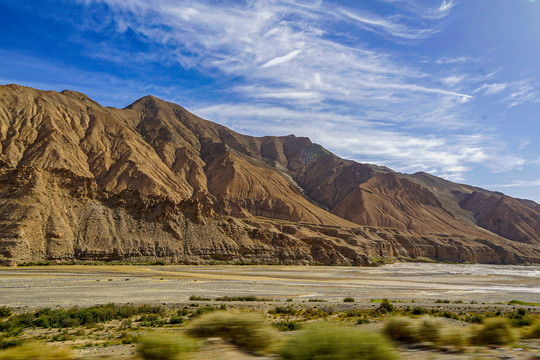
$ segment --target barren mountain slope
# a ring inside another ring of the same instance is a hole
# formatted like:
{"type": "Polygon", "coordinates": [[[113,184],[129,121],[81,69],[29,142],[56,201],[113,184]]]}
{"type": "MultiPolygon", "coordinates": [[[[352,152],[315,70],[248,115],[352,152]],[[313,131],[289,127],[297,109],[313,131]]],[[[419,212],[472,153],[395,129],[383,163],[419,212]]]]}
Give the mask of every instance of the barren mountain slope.
{"type": "MultiPolygon", "coordinates": [[[[513,242],[537,244],[540,234],[536,217],[538,204],[524,200],[514,200],[507,206],[484,218],[489,206],[482,198],[469,198],[474,191],[501,199],[501,194],[450,182],[424,173],[409,175],[396,173],[388,168],[341,159],[307,138],[291,136],[258,138],[239,134],[222,126],[197,117],[178,105],[147,96],[122,109],[102,107],[83,94],[66,90],[61,93],[37,90],[15,85],[0,86],[0,160],[4,161],[9,169],[66,169],[78,176],[94,179],[99,190],[118,194],[124,190],[138,190],[142,196],[153,195],[164,196],[177,203],[190,199],[219,214],[257,221],[253,217],[260,217],[307,223],[317,226],[328,225],[351,229],[358,225],[395,228],[389,231],[395,236],[406,234],[408,242],[434,241],[439,244],[441,238],[458,238],[460,244],[475,244],[482,238],[482,244],[505,248],[519,258],[527,258],[521,252],[528,252],[531,248],[513,242]],[[503,239],[491,232],[504,236],[513,241],[503,239]]],[[[423,248],[428,257],[440,259],[440,255],[423,248]]],[[[46,191],[37,191],[46,198],[46,191]]],[[[463,258],[457,251],[454,258],[463,258]]],[[[379,241],[390,241],[376,236],[379,241]]],[[[373,240],[371,236],[360,237],[373,240]]]]}
{"type": "Polygon", "coordinates": [[[540,262],[540,250],[527,244],[513,245],[504,240],[477,240],[455,235],[422,234],[412,231],[358,226],[354,228],[298,223],[268,219],[241,219],[219,215],[195,200],[173,201],[165,196],[143,195],[134,189],[115,193],[102,189],[93,179],[78,176],[67,170],[46,170],[22,167],[16,169],[3,164],[0,169],[0,264],[7,265],[27,262],[84,260],[89,261],[160,261],[178,263],[205,263],[216,261],[257,263],[352,265],[374,265],[385,257],[427,257],[438,260],[444,260],[510,264],[515,263],[540,262]]]}
{"type": "Polygon", "coordinates": [[[540,245],[540,213],[523,205],[519,200],[504,196],[491,195],[479,192],[474,192],[469,195],[461,202],[461,206],[466,209],[471,210],[475,215],[479,226],[493,231],[507,238],[521,242],[536,245],[540,245]]]}

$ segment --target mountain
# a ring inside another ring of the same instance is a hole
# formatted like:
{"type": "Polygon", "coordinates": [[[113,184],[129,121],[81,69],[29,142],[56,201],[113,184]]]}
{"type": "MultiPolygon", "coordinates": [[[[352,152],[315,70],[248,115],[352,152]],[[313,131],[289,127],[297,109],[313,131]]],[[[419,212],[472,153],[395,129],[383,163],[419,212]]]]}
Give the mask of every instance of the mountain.
{"type": "Polygon", "coordinates": [[[0,85],[0,260],[9,263],[49,260],[112,260],[145,261],[149,259],[193,263],[215,261],[266,263],[374,264],[386,257],[498,263],[540,263],[540,212],[538,204],[473,187],[454,183],[423,173],[401,174],[384,167],[342,159],[307,138],[292,136],[251,137],[239,134],[225,127],[197,117],[178,105],[147,96],[122,109],[103,107],[83,94],[71,91],[42,91],[16,85],[0,85]]]}

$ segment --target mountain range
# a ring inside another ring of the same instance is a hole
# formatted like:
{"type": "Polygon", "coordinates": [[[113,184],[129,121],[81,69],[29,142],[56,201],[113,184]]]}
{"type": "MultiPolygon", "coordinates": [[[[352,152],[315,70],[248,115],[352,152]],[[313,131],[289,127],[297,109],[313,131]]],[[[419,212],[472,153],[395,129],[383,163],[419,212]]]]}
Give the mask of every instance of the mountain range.
{"type": "Polygon", "coordinates": [[[17,85],[0,85],[0,263],[9,265],[37,261],[161,261],[175,263],[243,262],[248,263],[371,265],[394,259],[494,263],[503,264],[540,263],[540,205],[530,200],[516,199],[500,193],[448,181],[426,173],[403,174],[385,167],[342,159],[305,137],[289,136],[253,137],[239,134],[221,125],[199,118],[178,105],[149,96],[140,99],[123,109],[104,107],[83,94],[72,91],[43,91],[17,85]]]}

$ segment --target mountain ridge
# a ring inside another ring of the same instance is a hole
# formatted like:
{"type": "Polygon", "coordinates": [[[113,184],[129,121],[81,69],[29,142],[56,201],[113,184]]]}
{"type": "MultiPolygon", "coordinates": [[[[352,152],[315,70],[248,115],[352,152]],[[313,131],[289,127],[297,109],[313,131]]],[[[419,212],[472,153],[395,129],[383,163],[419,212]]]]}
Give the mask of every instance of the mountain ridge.
{"type": "MultiPolygon", "coordinates": [[[[239,219],[266,219],[351,229],[360,226],[370,226],[394,229],[399,232],[421,234],[444,234],[474,241],[481,240],[520,253],[514,246],[524,247],[528,260],[534,262],[536,248],[540,243],[540,230],[538,224],[540,205],[529,200],[517,199],[464,184],[457,184],[424,173],[401,174],[384,167],[342,159],[308,139],[292,135],[255,137],[239,134],[221,125],[199,118],[180,106],[148,95],[121,109],[103,107],[82,93],[66,90],[60,93],[33,89],[15,85],[0,86],[0,159],[6,164],[4,172],[22,168],[50,170],[65,169],[77,176],[95,180],[95,186],[113,194],[134,190],[145,196],[164,196],[174,202],[193,201],[221,216],[239,219]],[[507,206],[485,215],[493,199],[501,199],[507,206]]],[[[437,257],[430,251],[427,257],[437,257]]]]}

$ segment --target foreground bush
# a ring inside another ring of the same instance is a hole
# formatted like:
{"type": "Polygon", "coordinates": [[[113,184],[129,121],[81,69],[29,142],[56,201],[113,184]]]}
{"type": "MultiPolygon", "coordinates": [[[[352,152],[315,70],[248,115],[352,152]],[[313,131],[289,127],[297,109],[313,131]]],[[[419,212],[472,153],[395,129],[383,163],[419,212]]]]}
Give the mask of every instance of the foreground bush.
{"type": "Polygon", "coordinates": [[[473,340],[480,345],[504,345],[512,342],[514,339],[510,325],[506,319],[502,318],[493,318],[485,320],[485,321],[483,326],[477,330],[473,340]]]}
{"type": "Polygon", "coordinates": [[[138,353],[142,359],[149,360],[175,360],[186,359],[187,355],[196,351],[199,349],[199,344],[195,339],[191,339],[184,336],[179,335],[165,334],[161,333],[143,337],[138,346],[138,353]]]}
{"type": "Polygon", "coordinates": [[[369,360],[391,360],[396,359],[391,345],[380,335],[373,333],[368,333],[352,327],[318,324],[320,325],[309,328],[286,341],[279,353],[282,358],[286,360],[324,360],[328,359],[337,360],[362,359],[369,360]]]}
{"type": "Polygon", "coordinates": [[[535,339],[540,339],[540,322],[538,322],[532,326],[529,331],[526,337],[528,338],[535,339]]]}
{"type": "Polygon", "coordinates": [[[24,345],[8,349],[9,350],[0,351],[0,360],[73,360],[74,358],[71,352],[67,349],[56,348],[48,346],[32,343],[24,344],[24,345]]]}
{"type": "Polygon", "coordinates": [[[218,337],[245,350],[257,353],[263,352],[271,347],[276,336],[276,332],[268,323],[262,314],[243,312],[220,312],[206,314],[194,321],[187,329],[187,334],[198,338],[218,337]]]}
{"type": "Polygon", "coordinates": [[[412,343],[416,341],[417,332],[415,322],[411,319],[400,317],[394,317],[387,320],[383,328],[383,333],[389,338],[396,341],[403,342],[412,343]]]}

